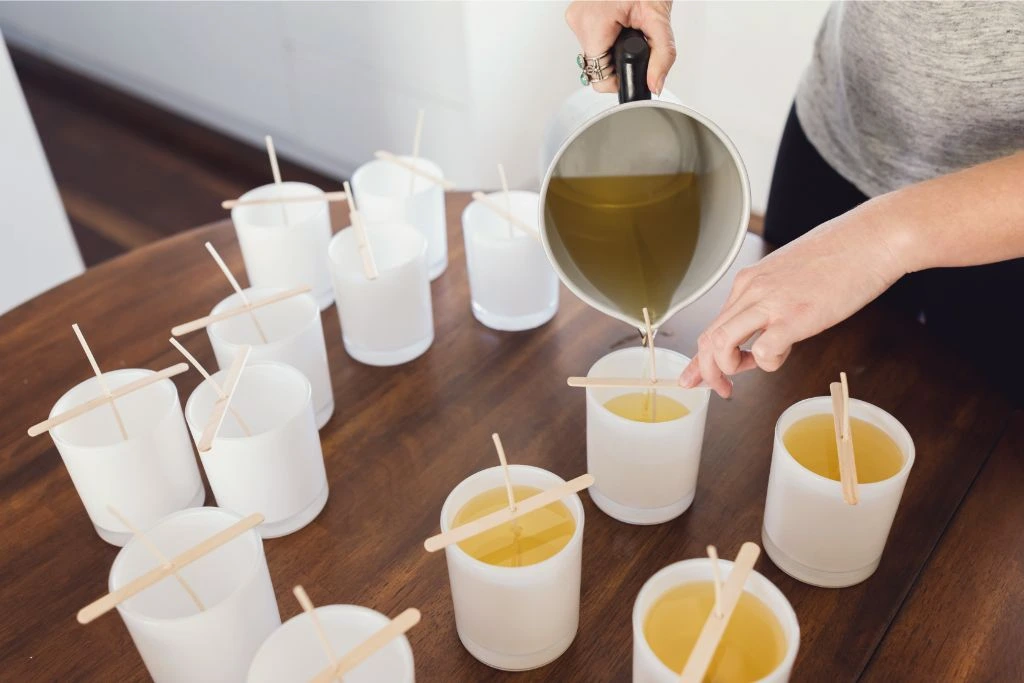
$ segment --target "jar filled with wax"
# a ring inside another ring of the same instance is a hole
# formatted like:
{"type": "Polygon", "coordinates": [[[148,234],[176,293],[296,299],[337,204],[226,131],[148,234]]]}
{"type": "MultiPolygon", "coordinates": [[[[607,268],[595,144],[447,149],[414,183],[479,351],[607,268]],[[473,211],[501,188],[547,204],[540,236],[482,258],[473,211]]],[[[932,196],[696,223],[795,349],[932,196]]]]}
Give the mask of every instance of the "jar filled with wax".
{"type": "MultiPolygon", "coordinates": [[[[475,658],[494,668],[517,671],[540,667],[559,657],[571,644],[578,628],[584,511],[578,495],[573,495],[445,548],[458,634],[464,646],[475,658]]],[[[477,473],[460,483],[447,498],[441,513],[441,532],[445,532],[508,506],[508,496],[501,467],[495,467],[477,473]]],[[[560,477],[540,468],[518,465],[508,466],[515,500],[521,500],[564,483],[560,477]]]]}
{"type": "Polygon", "coordinates": [[[840,587],[852,585],[868,578],[877,568],[915,456],[914,444],[907,430],[889,413],[873,405],[854,399],[850,401],[851,433],[858,480],[856,505],[848,504],[843,500],[831,398],[817,397],[798,402],[783,413],[776,426],[762,537],[766,553],[777,566],[792,577],[815,586],[840,587]]]}
{"type": "MultiPolygon", "coordinates": [[[[633,666],[633,683],[676,683],[714,605],[713,568],[710,560],[703,558],[678,562],[661,570],[645,583],[636,600],[633,612],[634,657],[633,666]]],[[[768,579],[753,570],[748,578],[704,679],[716,683],[780,683],[788,681],[799,645],[799,627],[795,613],[783,594],[768,579]]],[[[718,560],[724,583],[734,563],[725,560],[718,560]]]]}
{"type": "MultiPolygon", "coordinates": [[[[597,483],[589,489],[591,498],[600,509],[617,520],[633,524],[657,524],[673,519],[686,511],[694,499],[709,399],[708,389],[656,389],[587,387],[587,467],[597,483]]],[[[649,378],[649,349],[636,347],[615,351],[598,360],[588,371],[588,379],[607,377],[649,378]]],[[[675,380],[690,361],[687,357],[667,349],[655,349],[657,378],[675,380]]]]}

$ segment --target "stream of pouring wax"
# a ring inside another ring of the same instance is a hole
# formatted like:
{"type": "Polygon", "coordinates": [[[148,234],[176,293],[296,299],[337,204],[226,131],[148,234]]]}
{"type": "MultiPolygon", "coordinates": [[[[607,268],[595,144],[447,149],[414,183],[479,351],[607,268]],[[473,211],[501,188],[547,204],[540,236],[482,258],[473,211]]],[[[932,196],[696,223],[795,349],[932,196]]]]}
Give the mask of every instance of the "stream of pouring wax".
{"type": "Polygon", "coordinates": [[[670,308],[674,294],[686,275],[696,250],[700,221],[700,193],[697,173],[688,172],[675,174],[552,178],[549,184],[547,206],[549,223],[560,238],[569,256],[584,277],[616,307],[625,312],[641,311],[645,306],[656,321],[670,308]]]}

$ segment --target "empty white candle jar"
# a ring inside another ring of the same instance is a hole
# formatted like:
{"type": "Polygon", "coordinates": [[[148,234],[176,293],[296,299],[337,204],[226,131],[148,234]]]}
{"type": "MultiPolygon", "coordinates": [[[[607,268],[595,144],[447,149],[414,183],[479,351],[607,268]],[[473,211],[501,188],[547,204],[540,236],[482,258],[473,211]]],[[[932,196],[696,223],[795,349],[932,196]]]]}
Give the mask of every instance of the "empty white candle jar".
{"type": "MultiPolygon", "coordinates": [[[[232,209],[231,216],[237,235],[250,285],[254,287],[275,287],[287,289],[306,285],[310,286],[320,308],[327,308],[332,302],[331,279],[324,254],[331,237],[331,227],[327,200],[239,205],[232,209]]],[[[323,191],[311,184],[299,182],[263,185],[246,193],[239,199],[243,201],[298,197],[323,196],[323,191]]]]}
{"type": "Polygon", "coordinates": [[[783,436],[794,423],[811,415],[832,414],[831,397],[815,397],[796,403],[782,414],[776,425],[762,536],[765,552],[781,570],[802,582],[821,587],[846,587],[867,579],[877,568],[915,456],[913,439],[899,421],[880,408],[856,399],[850,400],[850,416],[867,422],[879,428],[895,442],[903,459],[902,466],[894,476],[874,483],[862,483],[857,486],[858,505],[844,503],[840,482],[817,474],[796,461],[785,446],[783,436]]]}
{"type": "MultiPolygon", "coordinates": [[[[632,618],[633,626],[633,683],[678,683],[681,672],[671,670],[655,653],[645,635],[644,626],[651,608],[669,590],[688,583],[714,581],[714,576],[711,561],[705,558],[682,561],[669,565],[655,574],[644,584],[635,601],[632,618]]],[[[781,627],[785,642],[785,653],[780,664],[767,676],[759,679],[758,683],[784,683],[788,681],[799,647],[800,633],[798,621],[790,603],[777,587],[757,571],[752,571],[745,582],[743,591],[757,598],[771,611],[781,627]]],[[[719,559],[719,566],[722,582],[727,581],[734,562],[719,559]]]]}
{"type": "MultiPolygon", "coordinates": [[[[657,524],[676,518],[688,509],[694,499],[710,394],[707,389],[658,389],[655,409],[666,396],[690,410],[686,416],[662,422],[642,422],[613,413],[606,405],[611,399],[628,394],[646,394],[648,390],[633,388],[591,388],[587,387],[587,467],[597,483],[589,489],[590,497],[600,509],[617,520],[632,524],[657,524]]],[[[614,377],[648,377],[649,349],[637,347],[615,351],[598,360],[589,370],[587,378],[614,377]]],[[[656,348],[656,368],[659,379],[676,379],[689,362],[687,357],[670,350],[656,348]]]]}
{"type": "Polygon", "coordinates": [[[558,279],[537,236],[538,194],[531,192],[515,191],[507,194],[500,192],[487,195],[491,201],[504,208],[510,203],[512,215],[533,227],[533,235],[527,234],[480,201],[472,201],[463,212],[462,221],[473,315],[484,325],[496,330],[515,331],[535,328],[549,321],[557,313],[559,289],[558,279]]]}
{"type": "MultiPolygon", "coordinates": [[[[245,366],[211,451],[199,454],[210,485],[219,506],[243,516],[259,512],[265,519],[258,529],[264,538],[274,538],[294,532],[312,521],[324,507],[328,496],[328,487],[320,442],[313,415],[309,382],[301,372],[291,366],[274,362],[261,362],[245,366]]],[[[219,395],[209,381],[204,381],[195,390],[186,404],[187,421],[194,438],[198,441],[219,395]]],[[[212,380],[223,388],[224,370],[213,375],[212,380]]]]}
{"type": "MultiPolygon", "coordinates": [[[[249,362],[266,361],[279,361],[297,368],[306,376],[312,387],[312,395],[317,427],[323,427],[333,414],[335,404],[319,307],[311,295],[303,294],[258,308],[253,311],[268,341],[263,341],[250,315],[245,313],[208,325],[207,331],[220,369],[228,368],[243,346],[252,346],[249,362]]],[[[244,291],[251,303],[284,291],[274,288],[250,288],[244,291]]],[[[215,314],[242,306],[242,300],[236,293],[216,305],[211,313],[215,314]]]]}
{"type": "MultiPolygon", "coordinates": [[[[430,280],[442,275],[447,266],[448,260],[445,196],[443,187],[422,177],[395,163],[385,160],[373,160],[359,167],[352,176],[352,187],[357,199],[357,207],[367,223],[406,223],[413,226],[422,233],[427,242],[426,261],[430,280]]],[[[402,156],[403,161],[438,178],[443,178],[443,172],[438,165],[426,159],[402,156]]]]}
{"type": "MultiPolygon", "coordinates": [[[[476,659],[494,668],[515,671],[538,668],[556,659],[571,645],[578,629],[584,512],[578,494],[561,499],[575,520],[575,529],[567,545],[551,557],[538,563],[517,567],[497,566],[475,559],[454,543],[445,549],[457,630],[461,642],[476,659]]],[[[456,515],[470,500],[488,490],[505,487],[502,468],[494,467],[474,474],[455,487],[443,505],[440,523],[442,532],[448,532],[456,515]]],[[[531,466],[509,465],[509,472],[513,485],[523,485],[545,490],[563,484],[564,480],[551,472],[531,466]]]]}
{"type": "MultiPolygon", "coordinates": [[[[167,378],[115,400],[129,438],[124,440],[110,405],[103,405],[52,429],[50,433],[98,535],[110,544],[122,546],[132,534],[107,507],[112,507],[135,525],[145,529],[170,513],[204,504],[205,492],[183,417],[175,384],[167,378]]],[[[69,390],[56,403],[49,414],[53,417],[103,394],[99,381],[94,376],[69,390]]],[[[146,369],[123,369],[103,374],[111,391],[156,373],[146,369]]]]}
{"type": "Polygon", "coordinates": [[[366,225],[367,238],[372,248],[379,276],[371,281],[365,276],[355,231],[350,227],[343,230],[332,239],[329,250],[343,342],[347,353],[356,360],[369,365],[388,366],[404,363],[422,355],[432,344],[434,336],[431,293],[426,263],[426,241],[420,232],[406,224],[366,225]]]}
{"type": "MultiPolygon", "coordinates": [[[[117,608],[152,678],[158,683],[187,683],[243,680],[254,655],[260,645],[281,623],[260,536],[254,530],[250,530],[179,570],[179,574],[199,598],[205,608],[202,612],[174,576],[165,578],[120,604],[117,608]]],[[[241,520],[239,516],[218,508],[195,508],[168,516],[146,531],[146,536],[168,558],[172,558],[241,520]]],[[[144,542],[135,537],[117,554],[110,572],[109,590],[113,592],[161,565],[144,542]]]]}
{"type": "MultiPolygon", "coordinates": [[[[248,672],[248,683],[307,683],[332,664],[325,652],[309,615],[304,612],[290,619],[270,635],[257,652],[248,672]]],[[[341,657],[389,623],[388,617],[369,608],[351,605],[330,605],[318,607],[315,611],[336,658],[341,657]]],[[[344,675],[344,683],[413,683],[415,679],[413,652],[406,637],[402,635],[396,638],[344,675]]]]}

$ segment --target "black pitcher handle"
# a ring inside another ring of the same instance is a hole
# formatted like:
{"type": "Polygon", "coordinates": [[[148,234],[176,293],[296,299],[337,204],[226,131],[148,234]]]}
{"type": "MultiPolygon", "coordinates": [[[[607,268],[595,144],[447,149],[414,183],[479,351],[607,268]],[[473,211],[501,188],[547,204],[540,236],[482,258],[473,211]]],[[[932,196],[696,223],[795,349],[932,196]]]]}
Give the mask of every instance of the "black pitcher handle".
{"type": "Polygon", "coordinates": [[[647,75],[650,53],[650,48],[642,31],[623,27],[613,46],[613,56],[618,82],[618,96],[620,104],[635,101],[651,99],[652,95],[647,83],[647,75]]]}

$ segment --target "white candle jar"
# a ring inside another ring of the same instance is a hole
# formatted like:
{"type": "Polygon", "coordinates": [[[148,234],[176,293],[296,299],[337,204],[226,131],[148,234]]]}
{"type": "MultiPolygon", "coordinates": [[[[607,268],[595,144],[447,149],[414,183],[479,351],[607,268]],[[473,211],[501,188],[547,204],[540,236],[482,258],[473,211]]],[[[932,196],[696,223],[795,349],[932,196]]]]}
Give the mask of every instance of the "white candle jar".
{"type": "MultiPolygon", "coordinates": [[[[584,512],[578,495],[574,494],[562,499],[575,520],[575,530],[567,545],[553,556],[539,563],[521,567],[505,567],[488,564],[472,557],[454,543],[445,549],[458,636],[466,648],[477,660],[497,669],[516,671],[538,668],[558,658],[572,643],[578,629],[584,512]]],[[[442,532],[447,532],[460,509],[479,494],[505,485],[501,467],[494,467],[474,474],[455,487],[443,505],[440,524],[442,532]]],[[[551,472],[531,466],[509,465],[509,472],[513,485],[524,485],[546,490],[563,484],[564,480],[551,472]]]]}
{"type": "Polygon", "coordinates": [[[373,252],[379,276],[371,281],[365,276],[355,231],[350,227],[343,230],[332,239],[329,250],[343,342],[347,353],[356,360],[369,365],[390,366],[410,361],[423,354],[433,342],[434,334],[431,293],[426,264],[426,241],[420,232],[406,224],[366,225],[366,234],[373,252]]]}
{"type": "Polygon", "coordinates": [[[510,227],[510,222],[479,201],[471,202],[463,212],[462,222],[473,315],[488,328],[505,331],[517,331],[535,328],[549,321],[557,313],[559,290],[558,279],[538,237],[537,221],[539,197],[536,193],[517,191],[506,194],[501,192],[488,195],[491,201],[505,208],[510,201],[512,215],[533,227],[533,236],[526,234],[519,227],[510,227]]]}
{"type": "MultiPolygon", "coordinates": [[[[243,257],[250,285],[254,287],[273,287],[287,289],[309,285],[320,308],[325,309],[331,304],[333,296],[329,271],[324,254],[331,237],[331,229],[328,202],[324,200],[241,205],[232,208],[231,215],[243,257]]],[[[324,191],[311,184],[299,182],[284,182],[279,185],[269,184],[250,190],[241,197],[241,201],[299,197],[322,196],[324,191]]]]}
{"type": "MultiPolygon", "coordinates": [[[[317,427],[322,428],[333,414],[335,404],[320,310],[312,295],[302,294],[253,310],[267,339],[264,343],[250,316],[245,313],[208,325],[207,331],[219,368],[227,369],[244,346],[252,346],[249,362],[266,361],[283,362],[300,370],[310,382],[317,427]]],[[[250,288],[243,291],[251,302],[267,298],[284,290],[273,288],[250,288]]],[[[211,315],[242,306],[241,298],[235,293],[215,305],[211,315]]]]}
{"type": "MultiPolygon", "coordinates": [[[[628,419],[610,411],[604,404],[618,396],[646,392],[636,388],[587,388],[587,467],[597,483],[589,489],[590,497],[603,512],[622,522],[642,525],[663,523],[684,513],[692,503],[695,494],[709,400],[708,389],[657,389],[658,396],[674,399],[689,409],[689,414],[674,420],[650,423],[628,419]]],[[[649,349],[635,347],[615,351],[598,360],[589,370],[587,378],[614,377],[645,377],[649,367],[649,349]]],[[[656,348],[656,368],[659,379],[676,379],[689,362],[688,357],[667,349],[656,348]]]]}
{"type": "Polygon", "coordinates": [[[895,475],[882,481],[857,485],[858,505],[848,505],[842,497],[841,482],[821,476],[799,464],[786,449],[783,440],[784,434],[795,422],[812,415],[833,413],[831,397],[815,397],[798,402],[783,413],[776,424],[762,535],[765,551],[780,569],[797,580],[820,587],[846,587],[867,579],[877,568],[915,456],[914,444],[907,430],[892,416],[880,408],[856,399],[850,400],[850,416],[867,422],[883,430],[897,444],[903,459],[902,467],[895,475]]]}
{"type": "MultiPolygon", "coordinates": [[[[331,664],[325,652],[309,615],[304,612],[290,619],[270,635],[257,652],[249,669],[247,683],[307,683],[331,664]]],[[[328,605],[316,608],[315,612],[336,657],[339,658],[388,624],[390,620],[386,616],[366,607],[350,605],[328,605]]],[[[396,638],[344,675],[344,683],[415,683],[413,652],[407,638],[403,635],[396,638]]]]}
{"type": "MultiPolygon", "coordinates": [[[[185,590],[173,576],[165,578],[120,604],[117,608],[151,676],[156,683],[242,681],[258,646],[281,624],[277,604],[260,537],[254,530],[250,530],[179,570],[179,574],[196,594],[206,610],[201,612],[185,590]]],[[[172,558],[241,520],[236,514],[217,508],[195,508],[168,516],[146,531],[147,538],[168,558],[172,558]]],[[[113,592],[161,565],[143,541],[133,537],[117,555],[110,571],[109,590],[113,592]]]]}
{"type": "MultiPolygon", "coordinates": [[[[323,508],[329,494],[321,446],[313,415],[309,382],[297,369],[281,363],[263,362],[245,366],[222,424],[210,450],[199,455],[219,506],[242,516],[260,512],[266,520],[258,527],[263,538],[273,538],[293,533],[313,520],[323,508]],[[252,435],[246,435],[235,414],[240,417],[252,435]]],[[[209,381],[204,381],[195,390],[186,404],[187,421],[197,442],[219,396],[209,381]]],[[[213,375],[213,381],[223,388],[225,370],[213,375]]]]}
{"type": "MultiPolygon", "coordinates": [[[[168,378],[115,400],[129,437],[124,440],[110,405],[103,405],[52,429],[50,433],[98,535],[108,543],[122,547],[132,534],[108,508],[112,507],[134,524],[146,528],[172,512],[203,505],[205,492],[186,427],[175,384],[168,378]]],[[[99,381],[92,377],[70,389],[56,403],[49,414],[53,417],[103,394],[99,381]]],[[[146,369],[123,369],[103,374],[111,391],[156,373],[146,369]]]]}
{"type": "MultiPolygon", "coordinates": [[[[366,223],[406,223],[413,226],[422,233],[427,242],[426,261],[430,280],[435,279],[443,273],[448,263],[447,233],[445,195],[443,187],[424,178],[395,163],[385,160],[374,160],[360,166],[352,176],[352,188],[357,200],[358,208],[366,223]]],[[[427,159],[402,156],[403,161],[438,178],[443,178],[441,167],[427,159]]]]}
{"type": "MultiPolygon", "coordinates": [[[[633,683],[678,683],[681,672],[674,672],[659,659],[648,642],[644,633],[644,624],[651,607],[669,590],[686,583],[714,581],[714,576],[711,561],[705,558],[682,561],[669,565],[652,576],[641,589],[635,601],[632,618],[633,628],[633,683]]],[[[786,643],[786,651],[782,661],[769,675],[761,679],[758,683],[784,683],[789,680],[799,647],[800,633],[798,621],[790,603],[777,587],[757,571],[752,571],[744,585],[744,591],[757,598],[768,607],[780,624],[786,643]]],[[[726,560],[718,560],[722,582],[726,582],[734,563],[726,560]]]]}

